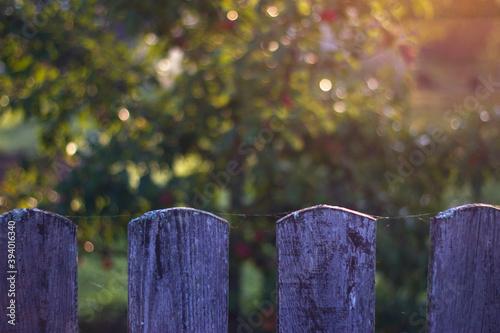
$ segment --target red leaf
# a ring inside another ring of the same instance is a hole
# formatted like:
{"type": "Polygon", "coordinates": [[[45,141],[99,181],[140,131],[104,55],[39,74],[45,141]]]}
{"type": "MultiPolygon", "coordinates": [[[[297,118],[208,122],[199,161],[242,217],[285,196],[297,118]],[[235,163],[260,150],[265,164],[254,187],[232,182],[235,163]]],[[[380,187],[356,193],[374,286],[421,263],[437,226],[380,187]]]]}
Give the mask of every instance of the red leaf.
{"type": "Polygon", "coordinates": [[[219,24],[219,29],[223,30],[230,31],[234,30],[235,24],[236,26],[236,21],[226,20],[219,24]]]}
{"type": "Polygon", "coordinates": [[[242,259],[246,259],[250,257],[252,253],[252,249],[251,248],[248,244],[240,243],[235,246],[235,251],[236,255],[242,259]]]}
{"type": "Polygon", "coordinates": [[[327,9],[321,13],[321,18],[323,21],[332,22],[336,21],[338,15],[337,11],[331,9],[327,9]]]}
{"type": "Polygon", "coordinates": [[[293,104],[291,96],[287,93],[285,93],[282,97],[282,102],[284,106],[288,108],[292,108],[293,106],[293,104]]]}
{"type": "Polygon", "coordinates": [[[415,54],[413,48],[409,45],[400,45],[399,47],[399,51],[403,58],[403,59],[408,66],[412,66],[414,63],[415,58],[415,54]]]}
{"type": "Polygon", "coordinates": [[[161,193],[158,198],[159,202],[165,205],[168,205],[172,203],[173,201],[173,196],[169,193],[161,193]]]}

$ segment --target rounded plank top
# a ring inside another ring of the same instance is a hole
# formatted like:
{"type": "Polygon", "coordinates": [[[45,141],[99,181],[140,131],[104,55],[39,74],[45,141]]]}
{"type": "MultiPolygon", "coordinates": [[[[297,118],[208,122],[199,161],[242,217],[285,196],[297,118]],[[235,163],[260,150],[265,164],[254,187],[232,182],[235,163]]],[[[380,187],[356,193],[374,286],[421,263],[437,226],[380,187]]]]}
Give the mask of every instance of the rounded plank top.
{"type": "Polygon", "coordinates": [[[224,220],[210,213],[190,208],[171,208],[149,212],[130,222],[128,226],[129,294],[129,332],[226,332],[228,328],[228,286],[229,268],[228,264],[229,224],[224,220]]]}
{"type": "Polygon", "coordinates": [[[448,209],[448,210],[439,213],[434,219],[447,219],[452,218],[458,214],[461,214],[468,211],[474,211],[478,209],[483,209],[483,208],[496,210],[500,210],[499,207],[487,204],[477,203],[479,204],[468,204],[448,209]]]}
{"type": "Polygon", "coordinates": [[[372,216],[353,210],[337,206],[333,206],[324,204],[320,204],[315,206],[309,207],[299,210],[293,212],[285,216],[277,221],[277,224],[289,222],[292,218],[294,219],[307,213],[312,213],[321,210],[330,210],[357,216],[365,218],[371,220],[376,221],[376,219],[372,216]]]}
{"type": "Polygon", "coordinates": [[[375,280],[375,255],[376,221],[373,217],[344,208],[325,205],[319,205],[291,213],[277,222],[277,250],[278,274],[277,278],[278,318],[278,332],[368,332],[374,330],[375,280]]]}
{"type": "MultiPolygon", "coordinates": [[[[68,219],[57,214],[37,209],[17,209],[0,216],[0,246],[5,250],[0,253],[0,270],[0,291],[3,295],[7,296],[7,290],[15,288],[16,326],[5,327],[5,320],[0,325],[1,332],[78,332],[77,253],[77,227],[68,219]],[[7,248],[13,251],[8,253],[14,256],[15,264],[11,266],[12,262],[7,260],[7,248]],[[8,287],[6,281],[10,281],[8,287]]],[[[7,308],[8,297],[1,297],[0,304],[2,308],[7,308]]]]}
{"type": "Polygon", "coordinates": [[[187,207],[174,207],[172,208],[162,209],[150,211],[132,220],[128,224],[129,228],[134,226],[136,224],[156,217],[160,215],[171,214],[177,214],[182,213],[187,214],[191,213],[193,217],[199,215],[212,218],[214,220],[219,222],[223,224],[229,225],[227,221],[214,214],[205,211],[187,207]]]}
{"type": "Polygon", "coordinates": [[[26,216],[33,216],[37,215],[40,216],[44,216],[50,218],[48,221],[52,221],[57,220],[61,222],[71,228],[78,228],[71,220],[64,216],[48,211],[43,210],[36,208],[24,208],[22,209],[15,209],[11,211],[4,213],[0,215],[0,223],[4,222],[6,218],[10,218],[12,220],[16,219],[20,220],[26,216]]]}
{"type": "Polygon", "coordinates": [[[428,277],[427,331],[431,333],[447,331],[482,332],[490,332],[497,331],[500,324],[500,209],[492,205],[480,204],[471,204],[450,209],[441,213],[431,220],[430,231],[430,251],[428,277]]]}

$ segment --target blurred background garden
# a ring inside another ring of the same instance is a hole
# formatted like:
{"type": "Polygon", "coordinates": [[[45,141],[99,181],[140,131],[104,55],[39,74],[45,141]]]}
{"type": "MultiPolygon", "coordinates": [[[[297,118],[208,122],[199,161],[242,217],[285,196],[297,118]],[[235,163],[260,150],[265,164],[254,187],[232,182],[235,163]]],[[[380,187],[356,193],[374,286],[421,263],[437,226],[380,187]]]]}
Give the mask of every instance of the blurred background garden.
{"type": "Polygon", "coordinates": [[[251,326],[254,332],[275,332],[275,311],[263,311],[262,304],[275,301],[275,221],[289,212],[317,204],[338,205],[380,217],[377,222],[376,332],[423,332],[425,320],[429,218],[450,207],[473,202],[500,203],[500,1],[381,0],[377,1],[253,0],[218,1],[54,0],[35,1],[5,0],[0,3],[0,214],[16,208],[35,207],[68,216],[78,227],[79,265],[79,319],[82,332],[126,332],[127,284],[127,222],[151,210],[183,205],[208,211],[227,219],[231,226],[230,261],[230,332],[247,332],[240,327],[252,321],[252,314],[261,313],[263,321],[251,326]]]}

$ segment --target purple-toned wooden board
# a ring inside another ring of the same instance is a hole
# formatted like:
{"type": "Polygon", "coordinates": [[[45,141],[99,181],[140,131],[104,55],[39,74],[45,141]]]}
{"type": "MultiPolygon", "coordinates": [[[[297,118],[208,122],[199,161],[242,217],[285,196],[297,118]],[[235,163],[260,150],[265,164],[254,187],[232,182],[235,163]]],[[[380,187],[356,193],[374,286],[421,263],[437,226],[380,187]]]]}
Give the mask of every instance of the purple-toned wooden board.
{"type": "Polygon", "coordinates": [[[430,254],[428,283],[427,332],[433,333],[442,332],[500,332],[500,209],[487,205],[475,204],[454,208],[446,211],[431,220],[430,237],[430,254]]]}
{"type": "Polygon", "coordinates": [[[226,221],[212,214],[189,208],[174,208],[150,212],[130,222],[128,227],[129,257],[129,296],[128,319],[130,332],[150,332],[154,333],[167,332],[228,332],[228,277],[229,271],[228,260],[229,226],[226,221]]]}
{"type": "Polygon", "coordinates": [[[78,332],[77,256],[77,230],[75,225],[67,219],[56,214],[34,209],[22,209],[9,212],[0,216],[0,332],[17,332],[21,333],[32,332],[78,332]],[[12,313],[15,313],[14,326],[9,323],[12,319],[12,313]],[[15,305],[14,311],[10,310],[12,300],[15,305]]]}
{"type": "Polygon", "coordinates": [[[278,304],[278,332],[374,332],[375,280],[375,256],[376,222],[372,217],[343,208],[320,205],[292,213],[277,222],[277,249],[278,269],[277,292],[278,304]]]}

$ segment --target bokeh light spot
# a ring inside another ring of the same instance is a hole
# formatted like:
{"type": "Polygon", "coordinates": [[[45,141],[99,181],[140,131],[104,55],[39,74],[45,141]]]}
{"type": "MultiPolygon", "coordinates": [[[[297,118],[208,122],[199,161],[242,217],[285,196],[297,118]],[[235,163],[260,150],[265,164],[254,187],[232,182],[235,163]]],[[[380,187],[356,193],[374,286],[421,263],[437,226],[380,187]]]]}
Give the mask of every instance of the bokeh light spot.
{"type": "Polygon", "coordinates": [[[8,105],[10,101],[8,96],[7,95],[3,95],[0,99],[0,105],[4,106],[4,107],[8,105]]]}
{"type": "Polygon", "coordinates": [[[450,123],[450,125],[453,130],[457,130],[460,126],[461,125],[461,121],[458,119],[453,119],[450,123]]]}
{"type": "Polygon", "coordinates": [[[339,101],[334,103],[333,108],[337,113],[344,113],[346,109],[345,104],[345,103],[339,101]]]}
{"type": "Polygon", "coordinates": [[[272,17],[277,17],[279,15],[279,11],[277,7],[273,6],[269,6],[267,10],[267,14],[272,17]]]}
{"type": "Polygon", "coordinates": [[[158,68],[162,71],[169,71],[171,67],[171,63],[169,59],[162,59],[158,64],[158,68]]]}
{"type": "Polygon", "coordinates": [[[74,199],[70,202],[70,206],[73,211],[78,211],[82,206],[81,201],[78,199],[74,199]]]}
{"type": "Polygon", "coordinates": [[[53,203],[55,203],[59,202],[60,198],[59,194],[55,191],[54,190],[50,190],[47,195],[49,200],[53,203]]]}
{"type": "Polygon", "coordinates": [[[238,17],[238,13],[235,11],[229,11],[227,14],[227,18],[232,21],[236,20],[238,17]]]}
{"type": "Polygon", "coordinates": [[[90,241],[86,241],[84,244],[84,249],[88,252],[92,252],[94,250],[94,246],[90,241]]]}
{"type": "Polygon", "coordinates": [[[27,202],[30,208],[34,208],[38,205],[38,201],[35,198],[31,197],[30,197],[27,202]]]}
{"type": "Polygon", "coordinates": [[[319,58],[315,54],[310,52],[305,55],[305,59],[306,63],[311,64],[315,64],[318,60],[319,58]]]}
{"type": "Polygon", "coordinates": [[[153,33],[148,33],[144,38],[145,43],[151,46],[156,45],[158,41],[158,37],[153,33]]]}
{"type": "Polygon", "coordinates": [[[129,119],[130,115],[129,111],[125,108],[121,108],[118,114],[118,116],[121,121],[125,121],[129,119]]]}
{"type": "Polygon", "coordinates": [[[336,96],[341,99],[343,99],[347,97],[347,91],[345,87],[338,87],[336,90],[336,96]]]}
{"type": "Polygon", "coordinates": [[[370,90],[374,90],[378,89],[379,85],[378,81],[374,78],[372,77],[366,80],[367,85],[370,90]]]}
{"type": "Polygon", "coordinates": [[[488,112],[486,111],[482,111],[480,114],[480,119],[484,122],[486,122],[490,120],[490,116],[488,112]]]}
{"type": "Polygon", "coordinates": [[[274,41],[271,41],[268,46],[268,50],[271,52],[275,52],[279,47],[279,46],[278,42],[274,41]]]}
{"type": "Polygon", "coordinates": [[[321,90],[327,92],[325,91],[330,91],[332,88],[332,82],[328,79],[325,78],[320,81],[319,86],[321,90]]]}
{"type": "Polygon", "coordinates": [[[397,132],[399,132],[402,128],[402,123],[398,121],[394,121],[392,124],[392,129],[397,132]]]}
{"type": "Polygon", "coordinates": [[[73,142],[69,142],[66,146],[66,152],[69,156],[73,156],[77,151],[78,150],[78,146],[73,142]]]}
{"type": "Polygon", "coordinates": [[[26,86],[30,88],[34,86],[35,82],[35,80],[31,75],[26,81],[26,86]]]}
{"type": "Polygon", "coordinates": [[[291,41],[289,37],[285,36],[283,36],[280,38],[280,42],[284,45],[290,45],[291,41]]]}

